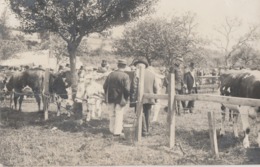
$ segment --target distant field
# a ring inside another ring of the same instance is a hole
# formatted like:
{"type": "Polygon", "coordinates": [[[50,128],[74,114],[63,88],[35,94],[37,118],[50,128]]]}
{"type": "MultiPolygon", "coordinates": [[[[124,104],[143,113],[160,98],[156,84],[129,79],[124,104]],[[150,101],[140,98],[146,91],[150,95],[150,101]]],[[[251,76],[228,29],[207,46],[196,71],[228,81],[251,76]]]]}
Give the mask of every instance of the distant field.
{"type": "MultiPolygon", "coordinates": [[[[210,153],[210,146],[208,128],[207,111],[219,112],[220,104],[196,102],[196,110],[194,114],[183,114],[176,117],[176,146],[172,149],[168,149],[168,142],[166,118],[167,114],[161,109],[159,116],[159,121],[151,124],[151,135],[143,139],[139,146],[134,146],[125,140],[111,135],[108,128],[109,123],[108,118],[108,113],[103,105],[103,110],[102,120],[92,120],[87,124],[79,125],[74,118],[68,118],[64,115],[60,117],[56,117],[54,112],[50,112],[50,118],[47,122],[43,121],[43,113],[34,112],[38,109],[35,103],[25,103],[23,107],[24,112],[20,113],[6,108],[1,108],[0,121],[0,164],[11,166],[61,166],[65,165],[69,166],[94,165],[204,165],[215,164],[222,165],[226,164],[230,165],[247,164],[260,164],[260,150],[256,148],[256,128],[253,126],[250,137],[251,148],[245,150],[242,146],[242,134],[240,126],[240,138],[236,140],[233,136],[231,123],[227,123],[227,131],[226,136],[218,139],[220,158],[216,160],[210,153]]],[[[130,123],[134,115],[132,109],[128,109],[125,114],[125,122],[130,123]]],[[[217,118],[217,127],[220,128],[220,114],[216,114],[217,118]]],[[[51,105],[50,111],[55,111],[55,106],[51,105]]],[[[252,120],[250,124],[255,124],[252,120]]]]}

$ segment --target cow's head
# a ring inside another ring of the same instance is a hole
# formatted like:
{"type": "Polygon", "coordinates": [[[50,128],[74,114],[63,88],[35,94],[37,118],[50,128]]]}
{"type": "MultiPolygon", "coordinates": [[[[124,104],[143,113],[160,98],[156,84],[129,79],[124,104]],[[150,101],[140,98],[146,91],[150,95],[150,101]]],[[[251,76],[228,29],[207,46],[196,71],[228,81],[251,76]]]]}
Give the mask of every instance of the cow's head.
{"type": "Polygon", "coordinates": [[[68,93],[67,88],[69,88],[71,86],[72,82],[71,72],[69,71],[63,71],[63,72],[55,74],[51,74],[50,76],[49,83],[50,92],[52,93],[56,93],[58,95],[62,98],[64,99],[68,99],[68,93]]]}

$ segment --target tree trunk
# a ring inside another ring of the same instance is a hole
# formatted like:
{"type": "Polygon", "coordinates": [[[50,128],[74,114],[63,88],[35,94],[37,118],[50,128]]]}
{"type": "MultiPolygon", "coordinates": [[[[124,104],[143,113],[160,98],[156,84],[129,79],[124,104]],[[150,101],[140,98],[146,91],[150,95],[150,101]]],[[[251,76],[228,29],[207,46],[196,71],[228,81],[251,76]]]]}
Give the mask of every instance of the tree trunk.
{"type": "Polygon", "coordinates": [[[76,63],[76,54],[77,46],[73,44],[69,44],[68,46],[68,50],[70,61],[70,66],[72,77],[72,91],[73,95],[72,96],[73,100],[75,99],[77,90],[77,78],[76,63]]]}

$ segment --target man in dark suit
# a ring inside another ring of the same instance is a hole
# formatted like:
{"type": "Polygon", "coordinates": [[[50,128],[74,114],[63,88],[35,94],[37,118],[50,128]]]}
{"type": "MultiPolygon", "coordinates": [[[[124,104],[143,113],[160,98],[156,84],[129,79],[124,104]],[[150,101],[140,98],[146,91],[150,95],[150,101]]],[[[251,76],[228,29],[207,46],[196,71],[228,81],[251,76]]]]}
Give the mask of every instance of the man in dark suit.
{"type": "MultiPolygon", "coordinates": [[[[189,70],[188,68],[184,75],[184,88],[187,90],[186,93],[191,94],[197,93],[197,74],[195,68],[195,64],[192,62],[191,61],[189,68],[189,70]]],[[[187,107],[188,110],[189,108],[190,113],[193,113],[194,103],[194,101],[189,101],[187,107]]]]}
{"type": "MultiPolygon", "coordinates": [[[[135,60],[134,60],[132,64],[137,67],[141,66],[145,66],[144,77],[144,93],[155,94],[159,93],[158,92],[158,85],[155,74],[153,73],[149,70],[147,68],[149,65],[146,59],[142,58],[140,58],[135,60]]],[[[145,136],[149,135],[149,118],[151,111],[152,105],[154,105],[156,101],[156,99],[144,99],[143,102],[143,108],[144,118],[142,126],[142,135],[145,136]]],[[[136,70],[134,78],[131,84],[131,92],[130,99],[131,103],[133,103],[137,101],[138,84],[139,78],[138,73],[140,73],[136,70]]]]}
{"type": "Polygon", "coordinates": [[[128,99],[130,91],[130,82],[129,75],[124,72],[124,70],[126,67],[126,61],[124,60],[118,60],[118,69],[113,72],[110,73],[106,79],[104,84],[103,87],[105,94],[105,98],[109,112],[110,112],[110,123],[109,128],[110,132],[117,136],[122,134],[123,126],[123,116],[128,99]]]}
{"type": "MultiPolygon", "coordinates": [[[[175,61],[173,66],[170,67],[169,72],[170,73],[175,74],[175,93],[178,94],[183,94],[183,78],[184,78],[182,65],[183,63],[183,58],[181,57],[177,57],[175,61]]],[[[168,95],[169,91],[168,85],[169,86],[170,75],[169,75],[165,77],[163,85],[164,86],[166,87],[166,92],[168,95]]],[[[177,113],[180,114],[180,101],[177,101],[177,113]]],[[[185,101],[181,101],[182,105],[182,108],[185,108],[185,101]]],[[[165,110],[168,110],[168,107],[166,107],[165,110]]]]}

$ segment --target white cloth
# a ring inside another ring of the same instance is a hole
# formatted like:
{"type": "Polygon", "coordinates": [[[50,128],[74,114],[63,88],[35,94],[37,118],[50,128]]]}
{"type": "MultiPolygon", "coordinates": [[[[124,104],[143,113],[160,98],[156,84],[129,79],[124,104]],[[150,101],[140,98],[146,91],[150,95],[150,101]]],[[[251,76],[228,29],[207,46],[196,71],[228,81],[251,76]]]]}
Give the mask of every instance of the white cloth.
{"type": "Polygon", "coordinates": [[[160,111],[161,105],[159,101],[158,100],[156,104],[152,106],[153,116],[152,122],[157,122],[158,120],[158,116],[160,111]]]}
{"type": "Polygon", "coordinates": [[[109,127],[110,132],[114,134],[115,135],[120,135],[122,133],[123,127],[123,118],[126,107],[127,106],[122,107],[118,104],[116,104],[116,105],[112,103],[113,104],[107,104],[107,108],[109,111],[110,122],[109,127]]]}
{"type": "Polygon", "coordinates": [[[196,87],[195,74],[195,70],[191,70],[190,72],[194,80],[193,87],[196,87]]]}

